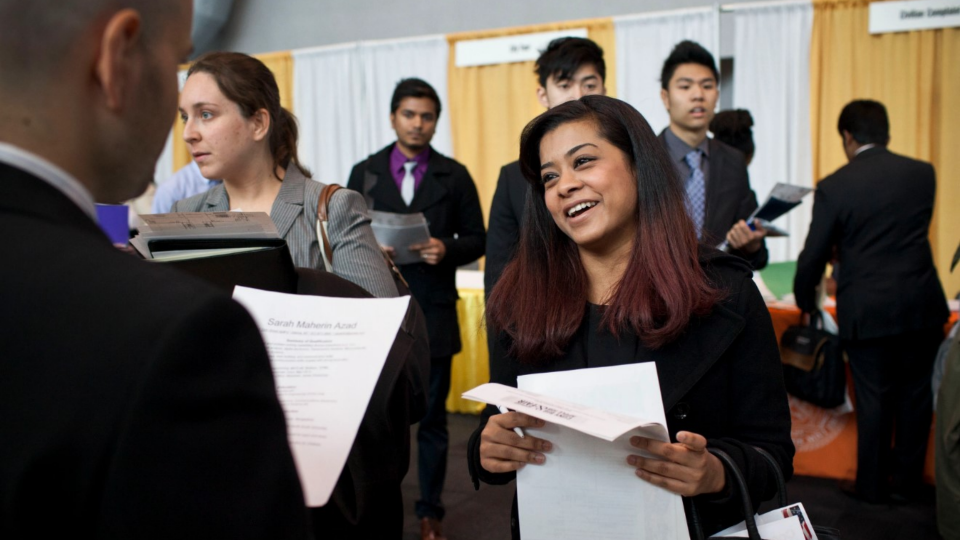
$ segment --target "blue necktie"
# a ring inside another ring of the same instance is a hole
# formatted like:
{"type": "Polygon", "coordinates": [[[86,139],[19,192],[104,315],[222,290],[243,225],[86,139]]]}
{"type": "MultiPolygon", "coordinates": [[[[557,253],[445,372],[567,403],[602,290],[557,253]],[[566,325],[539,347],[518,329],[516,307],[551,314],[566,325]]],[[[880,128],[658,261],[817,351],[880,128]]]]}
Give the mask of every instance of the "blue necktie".
{"type": "Polygon", "coordinates": [[[686,181],[685,187],[686,195],[686,205],[687,213],[694,223],[698,239],[701,238],[704,221],[705,209],[705,177],[700,167],[701,161],[701,153],[699,149],[694,149],[687,154],[684,158],[691,170],[690,174],[686,181]]]}

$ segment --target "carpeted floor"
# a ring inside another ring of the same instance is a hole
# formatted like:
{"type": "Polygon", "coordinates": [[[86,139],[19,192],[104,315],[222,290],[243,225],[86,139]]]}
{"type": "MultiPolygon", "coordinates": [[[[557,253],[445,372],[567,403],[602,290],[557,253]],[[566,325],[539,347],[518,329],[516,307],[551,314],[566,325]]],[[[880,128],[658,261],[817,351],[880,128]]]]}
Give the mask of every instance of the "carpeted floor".
{"type": "MultiPolygon", "coordinates": [[[[935,540],[940,538],[936,531],[933,491],[931,487],[925,502],[902,505],[867,505],[851,498],[840,492],[834,480],[797,476],[788,483],[789,500],[803,502],[814,524],[840,528],[843,540],[935,540]]],[[[513,485],[503,486],[482,485],[479,491],[474,490],[469,478],[465,456],[468,437],[477,425],[478,417],[452,414],[448,416],[451,443],[444,497],[447,513],[444,523],[445,530],[451,540],[510,540],[509,523],[510,506],[515,489],[513,485]]],[[[415,441],[410,472],[403,484],[405,523],[404,540],[415,540],[419,538],[419,524],[413,511],[414,502],[418,497],[415,441]]]]}

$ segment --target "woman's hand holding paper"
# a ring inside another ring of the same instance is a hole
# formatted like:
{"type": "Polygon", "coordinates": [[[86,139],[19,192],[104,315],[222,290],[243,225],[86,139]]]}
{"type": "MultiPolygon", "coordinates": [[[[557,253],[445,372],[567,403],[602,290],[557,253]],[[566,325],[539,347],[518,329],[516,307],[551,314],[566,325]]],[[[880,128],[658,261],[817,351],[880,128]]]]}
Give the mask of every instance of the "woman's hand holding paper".
{"type": "Polygon", "coordinates": [[[482,467],[489,472],[496,473],[515,471],[521,468],[527,463],[542,464],[545,460],[544,452],[549,452],[553,445],[548,441],[527,435],[522,438],[514,432],[514,428],[523,428],[544,427],[544,421],[519,412],[510,412],[491,416],[481,434],[479,448],[482,467]]]}
{"type": "Polygon", "coordinates": [[[633,437],[630,442],[632,446],[645,451],[661,459],[648,458],[637,455],[630,455],[627,459],[628,463],[636,467],[636,475],[646,481],[675,493],[688,497],[708,493],[717,493],[723,490],[726,484],[723,463],[706,449],[706,439],[701,435],[689,432],[682,431],[677,434],[677,443],[668,443],[642,437],[633,437]]]}

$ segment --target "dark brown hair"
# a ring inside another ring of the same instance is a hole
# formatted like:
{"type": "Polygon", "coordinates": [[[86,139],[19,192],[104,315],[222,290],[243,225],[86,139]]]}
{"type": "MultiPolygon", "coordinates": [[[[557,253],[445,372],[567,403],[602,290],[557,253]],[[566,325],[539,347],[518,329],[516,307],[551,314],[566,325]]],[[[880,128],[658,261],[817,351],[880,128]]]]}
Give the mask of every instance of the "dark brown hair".
{"type": "Polygon", "coordinates": [[[558,81],[569,79],[582,67],[586,65],[592,65],[597,71],[602,83],[605,82],[605,64],[602,48],[591,40],[585,38],[571,37],[561,37],[551,41],[537,59],[535,69],[541,87],[546,88],[548,77],[553,76],[558,81]]]}
{"type": "Polygon", "coordinates": [[[274,175],[278,166],[285,170],[292,161],[306,177],[311,177],[311,172],[298,161],[297,153],[298,131],[296,117],[280,105],[279,89],[273,74],[260,60],[241,53],[229,52],[210,52],[199,57],[189,68],[187,77],[199,72],[207,73],[213,77],[224,96],[238,105],[242,114],[248,118],[261,109],[265,109],[270,116],[271,121],[268,136],[269,149],[274,161],[274,175]]]}
{"type": "Polygon", "coordinates": [[[544,187],[540,178],[540,143],[544,136],[566,123],[589,119],[596,127],[601,137],[621,150],[627,158],[637,182],[637,233],[628,265],[603,314],[602,324],[616,335],[625,328],[634,331],[647,346],[656,349],[679,337],[693,315],[706,315],[721,295],[712,287],[698,261],[698,244],[693,224],[685,212],[684,192],[670,158],[641,114],[624,102],[604,96],[592,95],[554,107],[530,122],[521,135],[520,162],[522,172],[532,187],[531,196],[527,198],[517,256],[506,268],[490,297],[487,308],[488,325],[493,332],[506,332],[512,340],[511,354],[523,363],[558,357],[582,322],[587,298],[587,279],[576,244],[557,227],[544,202],[544,187]]]}
{"type": "Polygon", "coordinates": [[[752,129],[754,123],[750,112],[744,109],[725,110],[715,115],[709,126],[709,130],[714,134],[714,138],[741,151],[749,162],[755,154],[755,146],[752,129]]]}

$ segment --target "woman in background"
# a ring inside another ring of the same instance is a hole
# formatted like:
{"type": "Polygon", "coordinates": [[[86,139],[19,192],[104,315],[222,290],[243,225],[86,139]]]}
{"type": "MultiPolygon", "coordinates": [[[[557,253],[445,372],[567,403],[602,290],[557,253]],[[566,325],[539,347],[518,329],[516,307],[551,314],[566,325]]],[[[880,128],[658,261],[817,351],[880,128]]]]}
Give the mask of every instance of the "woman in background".
{"type": "Polygon", "coordinates": [[[241,53],[213,52],[201,56],[190,67],[180,99],[180,114],[185,123],[183,137],[204,178],[221,178],[224,184],[174,204],[173,212],[206,212],[236,210],[268,213],[282,238],[287,241],[295,266],[328,270],[362,287],[377,297],[397,297],[398,291],[372,232],[365,202],[359,194],[346,189],[337,190],[329,201],[327,233],[333,253],[332,268],[325,268],[317,235],[317,204],[324,185],[311,179],[310,173],[297,159],[297,127],[295,117],[280,105],[279,90],[272,72],[259,60],[241,53]]]}
{"type": "MultiPolygon", "coordinates": [[[[636,437],[630,442],[639,452],[622,456],[637,478],[686,497],[685,506],[695,501],[707,533],[743,519],[739,497],[731,492],[722,463],[705,448],[719,448],[731,455],[745,475],[753,501],[758,504],[776,491],[775,479],[754,446],[770,451],[789,478],[794,450],[778,349],[770,318],[745,261],[698,244],[693,224],[684,209],[684,192],[666,152],[642,116],[630,106],[611,97],[589,96],[553,108],[532,121],[522,133],[520,155],[521,170],[534,191],[527,203],[518,252],[492,292],[487,309],[488,331],[499,333],[506,355],[490,355],[504,360],[490,365],[491,381],[516,387],[519,375],[655,361],[671,443],[636,437]],[[639,448],[660,457],[663,461],[640,457],[639,448]]],[[[475,483],[507,484],[521,466],[537,466],[550,458],[551,443],[532,436],[518,437],[512,428],[542,426],[542,422],[518,412],[500,414],[490,406],[468,444],[468,462],[475,483]]],[[[514,537],[519,536],[519,520],[513,519],[514,537]]]]}

